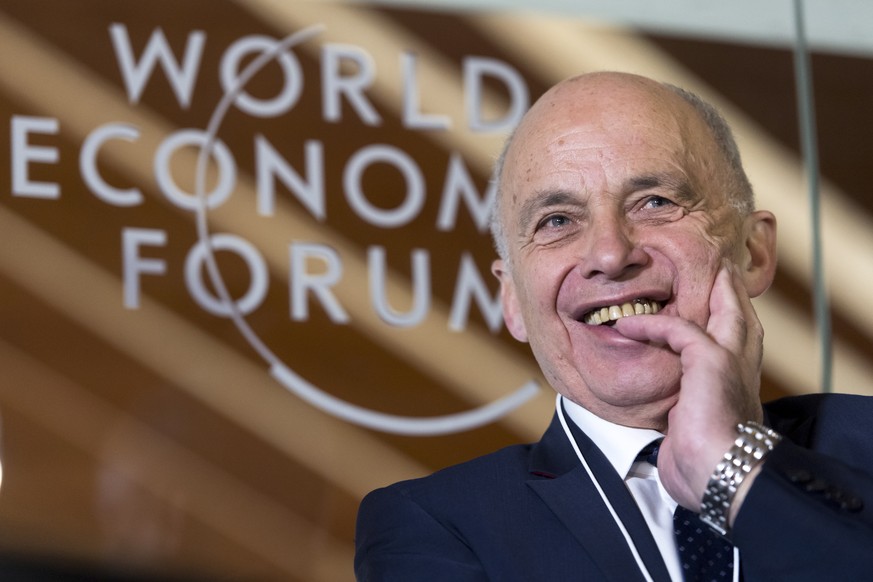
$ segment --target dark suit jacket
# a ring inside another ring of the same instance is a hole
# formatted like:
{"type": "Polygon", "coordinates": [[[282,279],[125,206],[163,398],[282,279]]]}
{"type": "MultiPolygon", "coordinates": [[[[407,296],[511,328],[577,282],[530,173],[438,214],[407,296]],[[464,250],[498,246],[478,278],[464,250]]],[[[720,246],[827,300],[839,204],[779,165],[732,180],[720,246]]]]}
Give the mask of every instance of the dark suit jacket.
{"type": "MultiPolygon", "coordinates": [[[[551,581],[584,580],[635,581],[643,578],[620,531],[572,449],[559,423],[554,419],[539,444],[513,446],[417,480],[406,481],[371,493],[362,502],[358,518],[355,570],[360,581],[551,581]]],[[[873,398],[842,395],[814,395],[784,399],[765,406],[767,423],[785,437],[766,461],[733,525],[732,540],[739,549],[745,582],[781,580],[873,580],[873,398]]],[[[649,530],[623,482],[599,450],[578,428],[573,427],[576,440],[636,545],[654,580],[670,579],[649,530]]]]}

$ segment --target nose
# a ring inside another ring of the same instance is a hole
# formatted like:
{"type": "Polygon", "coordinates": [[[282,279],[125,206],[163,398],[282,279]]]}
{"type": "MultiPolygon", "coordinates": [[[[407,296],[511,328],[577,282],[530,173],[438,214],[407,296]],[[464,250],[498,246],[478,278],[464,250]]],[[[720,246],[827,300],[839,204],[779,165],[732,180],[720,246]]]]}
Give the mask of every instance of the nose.
{"type": "Polygon", "coordinates": [[[589,278],[600,276],[612,279],[619,278],[648,263],[648,255],[638,243],[634,235],[633,229],[623,219],[616,217],[609,218],[601,216],[599,221],[591,223],[585,237],[586,241],[580,259],[580,268],[584,277],[589,278]]]}

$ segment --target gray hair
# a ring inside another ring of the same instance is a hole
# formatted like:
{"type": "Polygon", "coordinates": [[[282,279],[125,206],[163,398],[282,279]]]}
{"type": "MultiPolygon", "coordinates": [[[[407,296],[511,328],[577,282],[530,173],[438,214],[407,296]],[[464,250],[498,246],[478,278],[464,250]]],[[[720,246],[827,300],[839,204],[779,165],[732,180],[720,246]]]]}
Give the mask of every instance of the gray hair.
{"type": "Polygon", "coordinates": [[[495,163],[491,179],[494,185],[495,195],[493,201],[490,218],[490,230],[494,247],[499,257],[508,264],[509,257],[503,222],[501,217],[502,211],[503,188],[502,185],[502,174],[509,148],[512,143],[517,131],[517,128],[508,136],[500,153],[495,163]]]}
{"type": "MultiPolygon", "coordinates": [[[[754,211],[755,205],[753,189],[743,166],[739,149],[729,124],[717,108],[692,92],[669,83],[661,83],[661,86],[680,97],[696,111],[710,131],[729,168],[729,197],[731,204],[742,216],[754,211]]],[[[503,195],[502,176],[508,151],[516,134],[514,130],[505,142],[502,150],[495,163],[492,178],[496,192],[490,218],[490,227],[493,244],[499,257],[509,264],[509,256],[503,221],[501,217],[503,195]]]]}
{"type": "Polygon", "coordinates": [[[696,111],[709,129],[716,143],[729,166],[731,181],[729,195],[732,206],[743,215],[750,213],[755,210],[755,202],[753,188],[743,166],[740,152],[732,131],[727,121],[717,108],[704,100],[698,95],[680,87],[665,83],[663,86],[680,97],[696,111]]]}

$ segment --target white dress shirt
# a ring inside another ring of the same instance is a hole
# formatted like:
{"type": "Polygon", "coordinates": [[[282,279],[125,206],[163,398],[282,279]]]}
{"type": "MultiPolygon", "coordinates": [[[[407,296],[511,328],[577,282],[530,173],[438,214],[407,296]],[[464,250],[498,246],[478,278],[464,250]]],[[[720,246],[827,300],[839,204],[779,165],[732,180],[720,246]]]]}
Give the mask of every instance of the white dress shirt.
{"type": "Polygon", "coordinates": [[[642,448],[654,440],[665,436],[656,430],[634,428],[618,425],[602,419],[564,397],[563,402],[568,415],[585,433],[603,453],[624,481],[638,505],[645,520],[651,531],[672,579],[681,582],[683,578],[673,531],[673,514],[677,505],[662,486],[658,476],[657,468],[644,461],[637,463],[636,458],[642,448]]]}

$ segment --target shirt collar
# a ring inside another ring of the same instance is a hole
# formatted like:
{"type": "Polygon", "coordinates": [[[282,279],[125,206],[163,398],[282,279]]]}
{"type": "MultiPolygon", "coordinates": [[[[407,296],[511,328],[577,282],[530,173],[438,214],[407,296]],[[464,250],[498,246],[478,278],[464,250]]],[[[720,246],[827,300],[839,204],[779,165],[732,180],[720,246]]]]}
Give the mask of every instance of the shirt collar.
{"type": "Polygon", "coordinates": [[[623,479],[627,477],[638,454],[642,448],[657,438],[663,438],[663,434],[653,429],[636,428],[619,425],[600,418],[586,409],[566,398],[562,398],[565,409],[571,419],[594,443],[606,457],[615,470],[623,479]]]}

